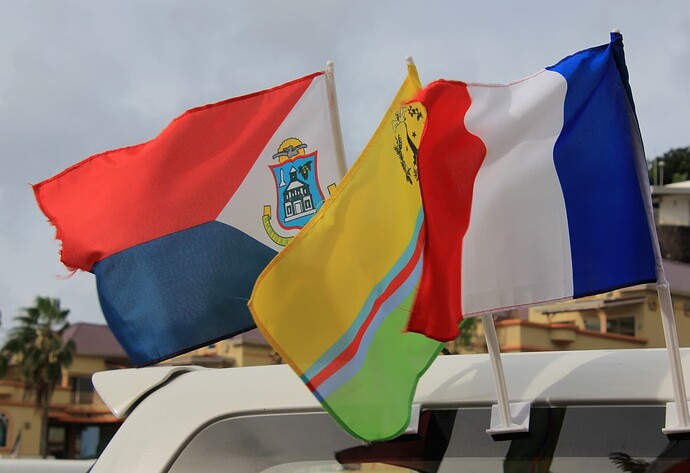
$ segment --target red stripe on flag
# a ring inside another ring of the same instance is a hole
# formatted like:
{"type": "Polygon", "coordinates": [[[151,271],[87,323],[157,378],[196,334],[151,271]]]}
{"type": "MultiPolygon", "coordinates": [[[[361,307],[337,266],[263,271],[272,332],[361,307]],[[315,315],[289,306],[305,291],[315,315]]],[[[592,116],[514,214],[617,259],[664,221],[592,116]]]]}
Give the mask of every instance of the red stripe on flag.
{"type": "Polygon", "coordinates": [[[320,72],[271,89],[192,109],[175,119],[155,139],[142,144],[97,154],[34,186],[34,190],[39,206],[57,228],[57,238],[62,240],[61,260],[69,267],[90,270],[93,264],[110,255],[144,242],[214,220],[236,191],[270,139],[314,79],[320,72]]]}
{"type": "Polygon", "coordinates": [[[428,114],[420,145],[418,162],[420,183],[425,219],[425,247],[420,285],[407,328],[408,331],[420,333],[440,341],[451,341],[458,336],[458,325],[462,318],[461,294],[462,243],[469,224],[474,183],[477,174],[486,155],[486,148],[482,140],[468,131],[463,121],[472,102],[466,84],[460,82],[436,81],[427,86],[414,100],[423,102],[428,114]]]}
{"type": "Polygon", "coordinates": [[[415,249],[410,259],[406,265],[395,277],[380,296],[375,301],[370,312],[351,343],[334,360],[308,381],[306,383],[308,387],[311,391],[315,391],[323,382],[335,373],[355,356],[367,329],[371,324],[375,317],[379,309],[386,300],[407,280],[417,264],[421,255],[423,241],[420,237],[417,242],[415,249]]]}

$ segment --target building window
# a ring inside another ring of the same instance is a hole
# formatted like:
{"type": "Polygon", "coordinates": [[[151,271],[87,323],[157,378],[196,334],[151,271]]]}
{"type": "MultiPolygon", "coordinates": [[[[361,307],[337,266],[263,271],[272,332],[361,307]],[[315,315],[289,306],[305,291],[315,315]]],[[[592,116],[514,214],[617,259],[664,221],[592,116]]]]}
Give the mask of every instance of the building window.
{"type": "Polygon", "coordinates": [[[607,326],[607,333],[611,333],[630,336],[634,336],[636,335],[635,331],[636,325],[634,316],[622,316],[618,317],[608,317],[606,322],[607,326]]]}
{"type": "Polygon", "coordinates": [[[91,404],[93,401],[94,388],[90,377],[70,377],[70,385],[72,393],[72,403],[77,404],[91,404]]]}
{"type": "Polygon", "coordinates": [[[0,412],[0,447],[8,447],[8,434],[9,420],[6,414],[0,412]]]}
{"type": "Polygon", "coordinates": [[[66,458],[70,456],[67,451],[67,428],[63,426],[49,426],[48,431],[48,450],[50,455],[56,458],[66,458]]]}

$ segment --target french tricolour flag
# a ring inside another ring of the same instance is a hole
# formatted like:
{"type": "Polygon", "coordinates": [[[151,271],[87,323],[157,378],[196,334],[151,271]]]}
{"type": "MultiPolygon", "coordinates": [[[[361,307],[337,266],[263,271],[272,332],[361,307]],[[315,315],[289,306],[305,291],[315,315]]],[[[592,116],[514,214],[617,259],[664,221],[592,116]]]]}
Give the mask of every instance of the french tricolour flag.
{"type": "Polygon", "coordinates": [[[33,187],[39,206],[57,229],[57,238],[62,241],[61,260],[69,267],[92,272],[96,277],[99,298],[106,320],[134,364],[141,365],[158,361],[255,327],[247,305],[257,275],[321,206],[345,169],[338,170],[336,158],[339,132],[335,138],[329,99],[329,79],[322,71],[274,88],[186,111],[150,142],[98,154],[33,187]]]}
{"type": "Polygon", "coordinates": [[[419,151],[419,174],[426,222],[423,270],[419,290],[408,329],[445,342],[456,337],[461,318],[508,308],[589,295],[656,280],[654,243],[656,238],[651,218],[645,160],[625,67],[620,33],[612,33],[611,44],[581,51],[528,78],[505,85],[470,84],[440,80],[427,86],[417,98],[427,107],[428,116],[419,151]]]}

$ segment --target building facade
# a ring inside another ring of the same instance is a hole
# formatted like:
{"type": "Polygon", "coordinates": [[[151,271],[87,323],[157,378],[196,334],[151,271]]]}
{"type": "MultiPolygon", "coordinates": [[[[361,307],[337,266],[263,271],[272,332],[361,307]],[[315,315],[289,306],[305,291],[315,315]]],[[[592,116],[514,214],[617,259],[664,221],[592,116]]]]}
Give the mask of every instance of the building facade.
{"type": "MultiPolygon", "coordinates": [[[[122,423],[122,419],[115,418],[94,389],[91,378],[95,372],[114,369],[128,368],[132,366],[125,352],[106,325],[83,323],[75,323],[66,330],[63,338],[73,340],[76,346],[72,365],[64,372],[62,382],[52,395],[49,417],[49,454],[56,458],[96,458],[107,444],[122,423]]],[[[40,452],[40,438],[42,413],[35,409],[33,399],[25,396],[24,386],[16,370],[11,367],[7,374],[0,382],[0,457],[37,457],[40,452]]],[[[272,364],[278,361],[271,347],[257,329],[194,351],[161,363],[180,365],[196,365],[220,368],[272,364]]]]}
{"type": "MultiPolygon", "coordinates": [[[[59,458],[95,458],[102,450],[120,425],[121,420],[114,417],[94,390],[90,377],[94,372],[131,366],[129,359],[108,328],[104,325],[77,323],[69,327],[62,336],[66,339],[73,340],[76,346],[72,365],[63,374],[62,382],[53,393],[49,412],[48,441],[49,455],[59,458]]],[[[42,413],[35,409],[33,397],[24,391],[24,386],[15,368],[10,367],[9,374],[0,380],[0,441],[0,456],[33,457],[39,456],[42,413]]]]}
{"type": "MultiPolygon", "coordinates": [[[[647,284],[580,299],[504,312],[497,315],[495,324],[501,351],[506,352],[644,348],[666,347],[655,284],[647,284]]],[[[666,276],[670,285],[680,346],[690,346],[690,264],[670,261],[664,261],[666,276]]],[[[449,344],[449,351],[456,353],[472,352],[476,353],[487,352],[481,322],[477,318],[469,345],[457,341],[449,344]]]]}

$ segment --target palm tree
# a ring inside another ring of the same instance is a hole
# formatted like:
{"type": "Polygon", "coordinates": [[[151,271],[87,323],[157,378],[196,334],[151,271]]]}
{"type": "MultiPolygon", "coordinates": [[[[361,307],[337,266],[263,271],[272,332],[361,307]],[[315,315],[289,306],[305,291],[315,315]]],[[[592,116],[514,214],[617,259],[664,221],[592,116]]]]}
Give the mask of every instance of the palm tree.
{"type": "Polygon", "coordinates": [[[63,341],[62,334],[69,326],[67,319],[69,311],[61,309],[59,300],[40,296],[35,298],[35,306],[23,308],[21,314],[13,319],[19,324],[10,330],[4,345],[0,351],[0,374],[4,375],[9,364],[16,365],[24,383],[24,394],[27,398],[34,394],[36,409],[42,411],[41,436],[40,452],[43,457],[47,456],[48,425],[49,403],[56,386],[61,383],[63,370],[71,365],[75,345],[73,341],[63,341]]]}

